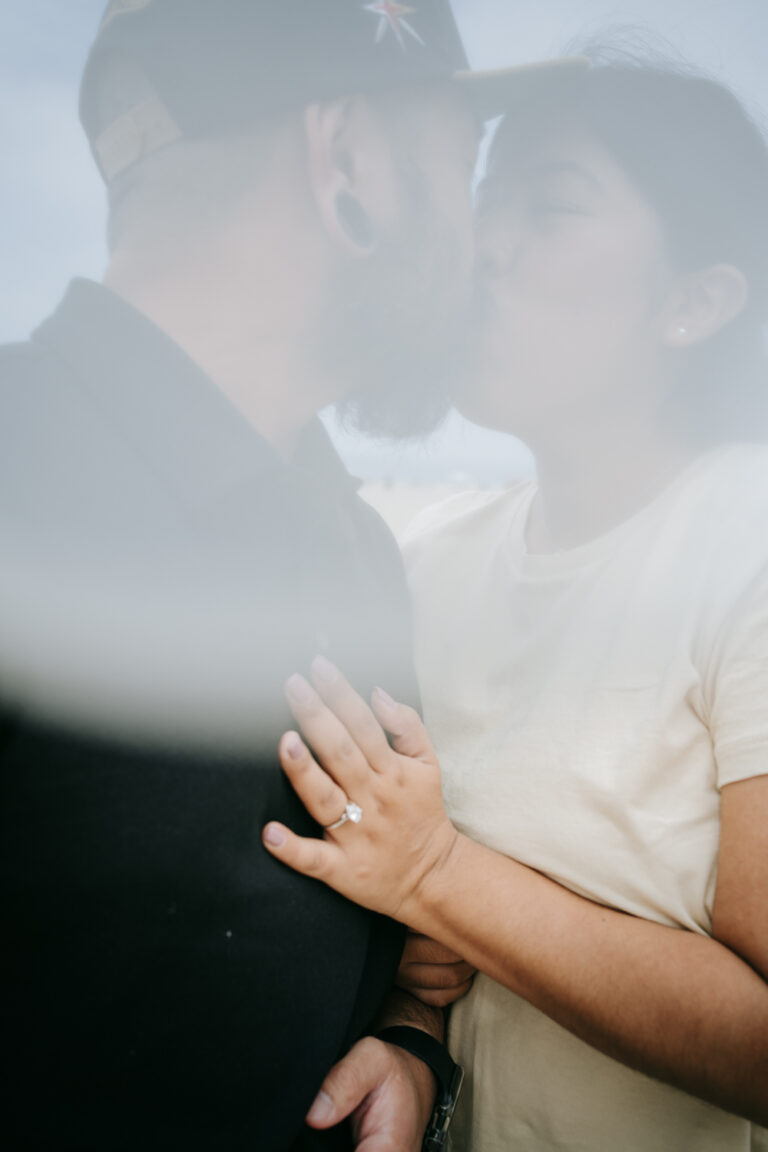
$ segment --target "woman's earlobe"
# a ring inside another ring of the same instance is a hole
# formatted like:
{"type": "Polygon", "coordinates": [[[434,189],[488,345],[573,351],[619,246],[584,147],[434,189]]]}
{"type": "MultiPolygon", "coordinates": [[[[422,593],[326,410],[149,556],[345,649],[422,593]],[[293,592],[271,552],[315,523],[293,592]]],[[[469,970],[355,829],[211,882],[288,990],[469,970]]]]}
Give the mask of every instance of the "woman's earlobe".
{"type": "Polygon", "coordinates": [[[702,343],[713,337],[741,314],[747,305],[749,297],[749,287],[744,274],[734,266],[725,264],[711,266],[688,278],[684,302],[669,326],[666,339],[669,346],[675,348],[684,348],[702,343]]]}
{"type": "Polygon", "coordinates": [[[345,190],[336,195],[334,206],[339,227],[349,242],[362,253],[369,254],[375,249],[377,237],[375,225],[359,201],[345,190]]]}
{"type": "Polygon", "coordinates": [[[668,332],[667,337],[667,343],[670,347],[677,348],[684,348],[697,341],[691,338],[691,332],[687,326],[679,324],[674,324],[668,332]]]}

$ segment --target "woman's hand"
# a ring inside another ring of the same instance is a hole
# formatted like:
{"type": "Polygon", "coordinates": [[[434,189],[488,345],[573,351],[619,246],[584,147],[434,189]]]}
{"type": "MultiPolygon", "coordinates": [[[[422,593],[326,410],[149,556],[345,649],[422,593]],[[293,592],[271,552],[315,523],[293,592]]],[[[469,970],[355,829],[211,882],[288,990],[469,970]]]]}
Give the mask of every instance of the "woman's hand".
{"type": "Polygon", "coordinates": [[[407,991],[424,1003],[434,1007],[445,1008],[463,998],[471,989],[477,970],[467,963],[457,954],[438,942],[425,936],[412,933],[408,936],[396,981],[397,986],[407,991]]]}
{"type": "Polygon", "coordinates": [[[320,657],[312,667],[313,687],[299,675],[287,682],[287,698],[306,743],[294,732],[283,737],[279,751],[281,764],[295,791],[315,820],[327,830],[323,840],[300,838],[281,825],[271,823],[264,831],[264,847],[292,869],[324,882],[349,899],[408,924],[411,910],[428,878],[432,884],[452,852],[459,836],[449,821],[443,804],[439,765],[420,718],[414,710],[397,704],[377,688],[370,707],[354,692],[338,670],[320,657]],[[361,809],[361,818],[331,829],[352,802],[361,809]]]}
{"type": "Polygon", "coordinates": [[[335,823],[351,799],[364,810],[361,824],[346,823],[317,840],[302,840],[276,824],[265,829],[265,844],[276,857],[368,907],[404,921],[421,934],[433,937],[578,1037],[614,1060],[763,1126],[768,1125],[768,975],[764,908],[768,891],[768,776],[723,788],[719,876],[713,924],[723,942],[598,905],[540,873],[455,832],[442,805],[439,767],[417,714],[376,693],[372,711],[333,669],[318,661],[312,671],[318,693],[299,678],[290,683],[294,713],[318,759],[290,734],[281,741],[281,760],[299,796],[322,826],[335,823]],[[383,729],[395,737],[391,749],[383,729]]]}

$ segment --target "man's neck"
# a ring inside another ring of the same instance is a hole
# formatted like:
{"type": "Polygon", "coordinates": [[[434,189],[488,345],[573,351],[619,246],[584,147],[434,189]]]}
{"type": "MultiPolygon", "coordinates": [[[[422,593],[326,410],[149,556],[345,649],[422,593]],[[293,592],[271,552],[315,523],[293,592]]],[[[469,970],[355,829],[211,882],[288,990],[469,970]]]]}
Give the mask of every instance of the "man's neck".
{"type": "Polygon", "coordinates": [[[279,281],[270,285],[224,277],[212,261],[210,268],[198,265],[190,275],[137,268],[134,263],[117,259],[104,276],[104,284],[140,312],[173,340],[224,394],[246,421],[285,459],[293,458],[301,432],[320,409],[336,398],[327,394],[301,343],[302,301],[284,301],[279,281]]]}

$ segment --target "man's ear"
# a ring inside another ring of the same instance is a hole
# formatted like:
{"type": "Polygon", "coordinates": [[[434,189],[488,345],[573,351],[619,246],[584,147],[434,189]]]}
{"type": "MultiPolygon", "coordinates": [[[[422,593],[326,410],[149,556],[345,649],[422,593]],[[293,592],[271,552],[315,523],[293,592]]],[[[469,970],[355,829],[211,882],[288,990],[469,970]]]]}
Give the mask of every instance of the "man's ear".
{"type": "Polygon", "coordinates": [[[749,296],[748,283],[743,273],[733,265],[718,264],[687,276],[681,282],[671,307],[665,333],[665,342],[668,347],[683,349],[703,343],[721,331],[745,309],[749,296]]]}
{"type": "Polygon", "coordinates": [[[349,97],[337,101],[311,105],[306,109],[304,119],[310,188],[323,227],[331,241],[353,257],[366,258],[377,248],[383,191],[386,195],[387,175],[387,148],[380,127],[376,125],[369,106],[363,98],[349,97]]]}

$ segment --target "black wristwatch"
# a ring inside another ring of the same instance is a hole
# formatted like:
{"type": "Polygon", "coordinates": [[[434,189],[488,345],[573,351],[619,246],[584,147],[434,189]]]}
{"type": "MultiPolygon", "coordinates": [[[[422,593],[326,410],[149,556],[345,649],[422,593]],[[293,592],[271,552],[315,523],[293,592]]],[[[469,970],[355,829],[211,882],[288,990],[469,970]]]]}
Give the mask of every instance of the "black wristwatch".
{"type": "Polygon", "coordinates": [[[453,1061],[445,1047],[427,1033],[415,1027],[395,1026],[383,1030],[377,1034],[379,1039],[404,1049],[427,1064],[435,1075],[438,1085],[438,1094],[433,1114],[424,1138],[423,1152],[438,1152],[445,1148],[449,1128],[456,1109],[464,1077],[463,1068],[453,1061]]]}

